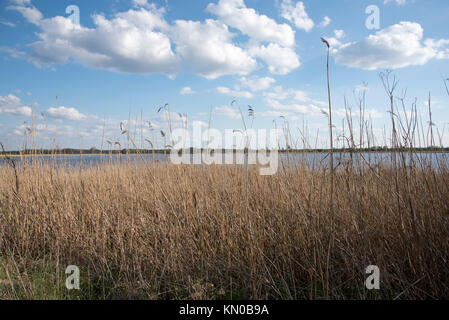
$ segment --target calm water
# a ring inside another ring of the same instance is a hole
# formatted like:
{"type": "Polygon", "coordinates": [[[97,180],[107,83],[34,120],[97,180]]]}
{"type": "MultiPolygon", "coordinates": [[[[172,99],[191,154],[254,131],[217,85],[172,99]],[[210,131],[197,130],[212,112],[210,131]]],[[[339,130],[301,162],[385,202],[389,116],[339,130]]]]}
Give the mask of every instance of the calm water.
{"type": "MultiPolygon", "coordinates": [[[[140,155],[135,154],[131,155],[104,155],[60,155],[52,157],[48,156],[31,156],[22,158],[16,157],[12,157],[18,166],[22,166],[24,161],[30,163],[34,160],[39,160],[39,162],[46,164],[53,162],[56,167],[86,167],[106,164],[110,161],[114,163],[143,163],[153,163],[153,158],[152,154],[140,155]]],[[[280,166],[293,166],[305,161],[309,167],[327,166],[329,162],[329,154],[325,153],[295,153],[287,155],[283,153],[279,155],[280,166]]],[[[354,153],[352,156],[353,162],[355,166],[368,164],[374,165],[378,163],[386,164],[391,163],[391,153],[361,153],[363,154],[354,153]]],[[[413,163],[431,165],[437,167],[442,164],[449,165],[449,153],[415,153],[412,159],[413,163]]],[[[351,159],[350,153],[334,153],[334,164],[341,167],[351,159]]],[[[159,163],[163,163],[170,160],[170,155],[158,154],[154,154],[154,162],[159,163]]],[[[411,164],[411,160],[409,155],[405,154],[407,165],[411,164]]],[[[6,164],[7,160],[4,158],[0,158],[0,165],[6,164]]]]}

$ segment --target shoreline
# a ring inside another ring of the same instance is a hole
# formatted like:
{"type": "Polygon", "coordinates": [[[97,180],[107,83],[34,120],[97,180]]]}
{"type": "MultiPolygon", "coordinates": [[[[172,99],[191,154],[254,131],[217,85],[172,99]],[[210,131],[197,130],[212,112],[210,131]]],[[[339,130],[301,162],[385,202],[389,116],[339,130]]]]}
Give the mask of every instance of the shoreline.
{"type": "MultiPolygon", "coordinates": [[[[103,153],[64,153],[46,154],[48,153],[40,154],[0,154],[0,159],[6,158],[8,157],[12,158],[29,157],[46,157],[59,156],[57,157],[66,156],[109,156],[110,154],[107,152],[103,153]]],[[[305,153],[314,154],[314,153],[323,154],[330,153],[330,150],[308,150],[302,151],[298,150],[296,151],[278,151],[278,153],[283,154],[307,154],[305,153]]],[[[363,150],[360,152],[359,150],[351,152],[355,154],[360,153],[370,153],[374,154],[381,153],[404,152],[409,153],[410,150],[363,150]]],[[[433,154],[449,153],[449,150],[412,150],[414,154],[415,153],[435,153],[433,154]]],[[[135,152],[131,153],[112,153],[111,155],[119,155],[123,156],[130,155],[147,155],[151,156],[153,152],[138,153],[135,152]]],[[[342,153],[350,153],[350,150],[334,150],[333,153],[337,154],[342,153]]],[[[157,155],[164,155],[164,151],[155,151],[154,154],[157,155]]],[[[170,150],[167,150],[165,154],[168,155],[170,154],[170,150]]],[[[189,152],[191,154],[195,154],[193,153],[189,152]]]]}

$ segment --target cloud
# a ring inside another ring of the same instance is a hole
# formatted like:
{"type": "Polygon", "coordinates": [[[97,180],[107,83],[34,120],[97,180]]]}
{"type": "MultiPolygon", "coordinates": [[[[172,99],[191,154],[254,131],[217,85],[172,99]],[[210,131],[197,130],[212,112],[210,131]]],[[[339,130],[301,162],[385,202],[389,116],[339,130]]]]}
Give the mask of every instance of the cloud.
{"type": "Polygon", "coordinates": [[[133,1],[133,9],[108,16],[101,14],[92,15],[93,27],[87,27],[73,23],[72,19],[62,16],[44,18],[41,12],[28,1],[17,0],[8,8],[18,11],[31,23],[35,24],[39,29],[36,41],[28,45],[31,50],[31,54],[11,48],[0,47],[0,51],[8,53],[12,57],[26,60],[39,67],[74,62],[93,69],[99,69],[122,73],[145,74],[162,73],[172,78],[184,68],[197,75],[210,79],[214,79],[226,75],[247,75],[260,68],[259,59],[266,62],[271,73],[278,74],[286,74],[300,66],[299,58],[294,49],[295,41],[295,31],[287,24],[279,24],[267,16],[258,14],[254,9],[247,8],[242,0],[221,0],[216,4],[210,3],[206,9],[217,16],[217,20],[209,19],[202,21],[178,20],[168,24],[164,16],[165,10],[143,0],[133,1]],[[249,36],[248,43],[238,42],[234,39],[241,34],[249,36]],[[240,31],[231,33],[229,26],[240,31]]]}
{"type": "Polygon", "coordinates": [[[252,91],[259,91],[268,89],[274,82],[275,84],[275,79],[274,79],[270,77],[263,77],[259,78],[257,77],[249,78],[243,77],[239,79],[239,80],[243,88],[248,88],[252,91]]]}
{"type": "Polygon", "coordinates": [[[295,6],[293,4],[291,0],[283,0],[281,4],[281,16],[292,23],[296,26],[296,28],[304,30],[308,32],[314,27],[314,23],[312,19],[310,19],[305,9],[304,3],[302,1],[298,1],[295,6]]]}
{"type": "Polygon", "coordinates": [[[428,47],[432,48],[436,50],[436,54],[435,58],[438,59],[449,59],[449,39],[442,39],[438,40],[432,39],[426,39],[424,43],[428,47]]]}
{"type": "Polygon", "coordinates": [[[37,33],[39,40],[30,45],[33,51],[30,60],[38,66],[56,63],[62,64],[72,58],[77,62],[85,66],[96,69],[103,69],[118,72],[148,74],[158,72],[171,75],[176,72],[179,61],[172,50],[170,39],[160,30],[167,29],[167,24],[162,16],[163,11],[153,8],[149,10],[141,9],[118,13],[108,20],[105,16],[99,14],[93,15],[94,28],[88,28],[78,25],[74,25],[71,19],[59,16],[43,20],[41,14],[31,20],[26,13],[28,8],[16,6],[15,9],[22,13],[27,20],[38,25],[42,32],[37,33]]]}
{"type": "Polygon", "coordinates": [[[327,16],[325,16],[319,26],[323,28],[327,26],[331,23],[332,20],[327,16]]]}
{"type": "Polygon", "coordinates": [[[20,116],[31,116],[32,114],[32,109],[28,106],[23,105],[20,98],[14,95],[14,94],[10,94],[6,96],[0,96],[0,114],[8,114],[20,116]]]}
{"type": "Polygon", "coordinates": [[[269,110],[271,111],[255,112],[256,116],[267,117],[286,117],[290,114],[287,112],[275,111],[269,110]]]}
{"type": "Polygon", "coordinates": [[[341,39],[341,38],[345,37],[345,33],[344,30],[340,30],[336,29],[338,30],[334,30],[334,34],[337,39],[341,39]]]}
{"type": "Polygon", "coordinates": [[[133,4],[133,6],[138,7],[140,7],[148,5],[148,4],[147,0],[132,0],[133,4]]]}
{"type": "Polygon", "coordinates": [[[214,113],[218,115],[224,116],[233,119],[240,119],[241,117],[241,115],[239,111],[235,109],[228,106],[223,106],[221,107],[217,107],[214,109],[214,113]]]}
{"type": "MultiPolygon", "coordinates": [[[[407,0],[394,0],[395,1],[397,5],[405,5],[407,2],[407,0]]],[[[392,0],[384,0],[384,4],[386,4],[392,1],[392,0]]]]}
{"type": "Polygon", "coordinates": [[[289,111],[293,112],[312,116],[316,116],[321,114],[321,108],[312,104],[307,105],[303,104],[293,103],[283,103],[279,101],[272,99],[267,99],[265,100],[268,106],[270,106],[276,110],[277,111],[289,111]]]}
{"type": "Polygon", "coordinates": [[[210,3],[206,10],[218,16],[219,20],[238,30],[249,37],[248,46],[248,52],[252,58],[257,58],[263,60],[268,66],[269,71],[274,74],[279,74],[284,75],[301,66],[297,53],[291,47],[295,45],[295,32],[288,24],[279,24],[267,16],[258,14],[254,9],[247,8],[243,0],[221,0],[216,4],[210,3]],[[264,42],[268,44],[260,44],[264,42]]]}
{"type": "Polygon", "coordinates": [[[292,112],[311,115],[314,116],[321,114],[321,107],[326,107],[326,102],[310,98],[309,93],[305,91],[291,89],[285,90],[280,86],[275,86],[271,92],[267,92],[263,94],[265,103],[274,109],[278,112],[292,112]]]}
{"type": "Polygon", "coordinates": [[[271,92],[269,92],[263,93],[263,96],[269,98],[279,100],[284,100],[294,95],[294,90],[285,90],[281,87],[283,86],[275,86],[271,92]]]}
{"type": "Polygon", "coordinates": [[[251,8],[247,8],[243,0],[219,0],[218,4],[211,3],[207,6],[207,10],[213,14],[219,17],[219,20],[234,28],[240,30],[243,34],[248,35],[251,39],[251,41],[262,42],[273,42],[283,46],[293,46],[295,43],[295,33],[289,25],[285,24],[279,24],[274,20],[265,15],[261,15],[251,8]]]}
{"type": "Polygon", "coordinates": [[[298,68],[301,66],[298,55],[296,53],[293,49],[279,46],[279,44],[271,43],[267,46],[262,45],[262,46],[250,48],[249,51],[252,55],[261,59],[265,62],[268,66],[269,71],[273,74],[285,75],[298,68]]]}
{"type": "Polygon", "coordinates": [[[448,45],[449,41],[445,39],[438,40],[428,39],[423,42],[423,29],[420,24],[411,22],[401,22],[385,29],[381,30],[359,42],[341,44],[336,41],[336,47],[331,50],[338,64],[339,63],[351,67],[369,70],[384,69],[386,68],[391,69],[401,68],[414,65],[423,65],[432,59],[438,59],[449,58],[449,52],[447,48],[443,52],[443,47],[448,45]]]}
{"type": "Polygon", "coordinates": [[[207,123],[203,121],[198,120],[194,120],[192,123],[192,127],[205,127],[205,128],[209,127],[208,123],[207,123]]]}
{"type": "Polygon", "coordinates": [[[31,5],[31,0],[10,0],[10,2],[16,5],[24,6],[29,5],[31,5]]]}
{"type": "Polygon", "coordinates": [[[15,49],[3,46],[0,46],[0,53],[3,52],[9,54],[10,57],[17,59],[22,59],[27,61],[33,63],[33,62],[32,58],[25,53],[25,52],[15,49]]]}
{"type": "Polygon", "coordinates": [[[180,90],[180,94],[183,95],[194,94],[195,92],[190,88],[192,87],[186,86],[188,87],[184,87],[180,90]]]}
{"type": "Polygon", "coordinates": [[[51,117],[57,119],[73,120],[77,121],[79,120],[83,120],[87,118],[87,116],[81,113],[77,110],[74,108],[67,108],[63,106],[59,106],[61,107],[53,107],[46,110],[46,114],[51,117]]]}
{"type": "Polygon", "coordinates": [[[17,26],[13,23],[8,21],[0,20],[0,24],[2,24],[10,27],[14,27],[17,26]]]}
{"type": "MultiPolygon", "coordinates": [[[[166,124],[167,124],[169,120],[171,122],[173,126],[184,126],[185,122],[188,120],[185,114],[183,114],[176,112],[171,111],[169,114],[168,110],[163,110],[155,120],[157,121],[151,121],[152,123],[160,126],[160,127],[166,124]]],[[[133,125],[139,125],[139,123],[137,123],[133,125]]]]}
{"type": "Polygon", "coordinates": [[[296,102],[305,103],[311,103],[322,106],[326,106],[327,102],[322,101],[310,98],[310,93],[302,90],[297,90],[291,89],[285,90],[280,86],[275,86],[271,92],[267,92],[263,94],[264,97],[281,101],[289,99],[296,102]]]}
{"type": "Polygon", "coordinates": [[[22,14],[23,17],[29,22],[36,25],[40,25],[39,24],[43,18],[42,14],[37,8],[32,5],[30,0],[12,0],[14,1],[10,1],[14,4],[6,7],[9,10],[13,10],[17,11],[22,14]]]}
{"type": "MultiPolygon", "coordinates": [[[[88,127],[74,127],[70,125],[57,123],[51,124],[45,123],[47,124],[35,124],[34,128],[37,132],[49,134],[53,135],[57,134],[59,140],[63,137],[67,138],[74,137],[91,137],[94,135],[103,132],[100,130],[96,130],[96,128],[88,127]]],[[[13,133],[17,135],[23,135],[23,132],[31,129],[27,124],[23,124],[16,127],[13,133]]],[[[101,125],[101,129],[103,128],[101,125]]],[[[39,139],[39,133],[38,136],[39,139]]]]}
{"type": "Polygon", "coordinates": [[[236,98],[245,98],[249,99],[253,97],[253,94],[247,91],[245,91],[233,90],[227,87],[223,87],[221,86],[216,88],[217,92],[226,95],[236,98]]]}
{"type": "MultiPolygon", "coordinates": [[[[380,112],[375,109],[365,109],[362,113],[365,119],[371,118],[372,119],[379,119],[384,117],[384,114],[380,112]]],[[[340,116],[341,117],[346,117],[347,113],[348,112],[344,109],[339,109],[335,110],[336,115],[340,116]]],[[[351,112],[351,116],[356,118],[360,117],[361,112],[359,111],[361,110],[352,110],[351,112]]]]}
{"type": "Polygon", "coordinates": [[[208,19],[204,23],[193,21],[177,20],[171,31],[172,36],[177,46],[177,51],[186,62],[193,70],[193,72],[209,79],[214,79],[224,75],[232,75],[234,74],[245,75],[253,71],[257,68],[257,63],[255,59],[249,55],[246,51],[232,43],[233,34],[228,29],[226,25],[216,20],[208,19]]]}
{"type": "Polygon", "coordinates": [[[142,7],[147,8],[156,8],[155,4],[153,3],[149,4],[147,0],[133,0],[133,7],[138,8],[142,7]]]}

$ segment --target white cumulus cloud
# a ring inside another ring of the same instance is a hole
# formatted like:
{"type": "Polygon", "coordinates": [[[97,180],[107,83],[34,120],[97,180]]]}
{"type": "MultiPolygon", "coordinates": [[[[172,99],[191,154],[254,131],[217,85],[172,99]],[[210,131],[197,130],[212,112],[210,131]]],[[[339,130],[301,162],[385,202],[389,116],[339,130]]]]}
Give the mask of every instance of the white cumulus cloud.
{"type": "Polygon", "coordinates": [[[341,39],[341,38],[345,37],[345,33],[344,30],[336,29],[338,30],[334,30],[334,34],[337,39],[341,39]]]}
{"type": "Polygon", "coordinates": [[[180,94],[183,95],[193,94],[195,93],[192,89],[191,87],[187,86],[188,87],[184,87],[180,90],[180,94]]]}
{"type": "Polygon", "coordinates": [[[83,120],[87,118],[87,116],[81,113],[77,110],[74,108],[67,108],[63,106],[59,106],[61,107],[55,107],[49,108],[46,110],[46,114],[53,118],[57,119],[74,120],[83,120]]]}
{"type": "Polygon", "coordinates": [[[178,52],[186,62],[188,66],[192,68],[195,73],[210,79],[214,79],[224,75],[238,74],[245,75],[256,69],[257,65],[256,60],[252,57],[243,49],[233,44],[231,39],[235,36],[228,30],[228,26],[216,20],[208,19],[203,23],[194,21],[176,20],[171,32],[175,43],[176,43],[178,52]]]}
{"type": "Polygon", "coordinates": [[[295,31],[287,24],[281,24],[251,8],[247,8],[243,0],[222,0],[208,5],[207,10],[215,15],[218,19],[207,19],[203,21],[179,20],[168,23],[164,16],[165,10],[146,0],[133,0],[132,9],[107,16],[103,14],[92,14],[93,26],[76,25],[70,18],[63,16],[44,18],[41,12],[29,1],[14,0],[8,8],[19,12],[40,30],[36,32],[37,40],[29,44],[30,53],[6,47],[0,47],[0,52],[6,52],[12,57],[26,60],[39,67],[72,62],[91,68],[123,73],[145,74],[162,73],[172,78],[184,69],[208,79],[213,79],[226,75],[247,75],[261,67],[259,60],[264,61],[272,74],[286,74],[300,66],[299,58],[294,49],[295,43],[295,31]],[[241,34],[248,36],[247,43],[240,41],[241,34]],[[230,27],[237,29],[230,31],[230,27]]]}
{"type": "Polygon", "coordinates": [[[270,77],[253,77],[251,78],[243,77],[239,79],[240,82],[242,87],[247,88],[248,88],[252,91],[259,91],[268,89],[274,82],[275,84],[275,79],[274,79],[270,77]]]}
{"type": "Polygon", "coordinates": [[[286,74],[301,66],[298,55],[296,53],[292,48],[284,47],[277,45],[279,44],[271,43],[267,46],[263,45],[256,47],[250,48],[249,52],[253,55],[263,60],[268,66],[269,71],[273,74],[285,75],[286,74]]]}
{"type": "Polygon", "coordinates": [[[32,109],[28,106],[24,105],[21,101],[21,99],[13,94],[10,94],[6,96],[0,96],[0,114],[8,114],[20,116],[31,116],[32,114],[32,109]]]}
{"type": "Polygon", "coordinates": [[[289,89],[287,90],[283,89],[282,86],[276,86],[269,92],[263,94],[265,103],[269,106],[273,108],[277,112],[290,112],[310,115],[312,116],[316,116],[321,114],[321,107],[326,107],[326,102],[314,99],[310,97],[310,93],[302,90],[289,89]]]}
{"type": "Polygon", "coordinates": [[[227,87],[220,86],[216,88],[217,92],[226,95],[236,98],[245,98],[249,99],[253,97],[253,95],[252,93],[247,91],[233,90],[227,87]]]}
{"type": "Polygon", "coordinates": [[[239,111],[235,109],[228,106],[222,106],[220,107],[216,107],[214,110],[214,114],[216,114],[227,117],[233,119],[237,119],[241,118],[241,115],[239,111]]]}
{"type": "Polygon", "coordinates": [[[27,21],[33,24],[37,25],[42,21],[43,17],[42,13],[35,7],[31,5],[31,1],[27,1],[13,0],[12,5],[8,6],[7,7],[8,10],[15,10],[21,13],[27,21]]]}
{"type": "Polygon", "coordinates": [[[282,102],[272,99],[267,98],[266,101],[265,99],[267,105],[268,105],[277,111],[286,111],[303,114],[305,115],[316,116],[321,114],[322,109],[315,105],[311,104],[308,105],[291,102],[282,102]]]}
{"type": "Polygon", "coordinates": [[[279,24],[274,20],[264,15],[259,14],[252,8],[247,8],[243,0],[219,0],[218,4],[210,3],[206,9],[220,18],[218,19],[228,25],[239,30],[244,34],[249,36],[253,41],[264,42],[273,42],[285,46],[293,46],[295,43],[295,33],[289,25],[285,24],[279,24]]]}
{"type": "Polygon", "coordinates": [[[291,0],[283,0],[281,4],[281,16],[292,23],[296,26],[296,28],[304,30],[308,32],[314,27],[314,23],[312,19],[310,19],[306,11],[304,3],[302,1],[298,1],[294,6],[291,0]]]}
{"type": "Polygon", "coordinates": [[[325,16],[319,26],[323,28],[327,26],[331,23],[332,19],[327,16],[325,16]]]}
{"type": "Polygon", "coordinates": [[[432,59],[440,59],[449,57],[448,49],[443,48],[449,44],[449,41],[445,39],[438,40],[430,39],[423,41],[423,29],[419,23],[409,22],[401,22],[385,29],[381,30],[359,42],[355,42],[340,44],[337,40],[335,43],[336,47],[331,50],[338,63],[351,67],[369,70],[383,69],[387,68],[392,69],[400,68],[415,65],[423,65],[432,59]]]}
{"type": "Polygon", "coordinates": [[[169,74],[174,74],[178,64],[178,60],[171,48],[170,40],[163,32],[157,31],[167,26],[159,11],[140,9],[116,14],[114,18],[109,20],[102,15],[93,15],[95,28],[88,28],[74,25],[70,19],[62,17],[56,17],[44,20],[39,24],[43,32],[38,34],[41,39],[31,45],[34,52],[34,59],[42,64],[51,63],[64,63],[71,57],[87,67],[105,69],[118,72],[137,73],[147,74],[158,72],[169,74]]]}

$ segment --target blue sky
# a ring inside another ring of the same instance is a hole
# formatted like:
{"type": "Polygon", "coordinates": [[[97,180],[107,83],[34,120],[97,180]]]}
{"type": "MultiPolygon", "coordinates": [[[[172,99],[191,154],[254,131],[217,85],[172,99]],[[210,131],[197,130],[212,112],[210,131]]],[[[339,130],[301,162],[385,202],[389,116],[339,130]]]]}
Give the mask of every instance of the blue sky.
{"type": "Polygon", "coordinates": [[[162,143],[159,130],[167,131],[167,111],[156,113],[159,107],[169,102],[173,126],[182,126],[186,118],[191,128],[194,122],[206,126],[212,109],[212,127],[219,129],[242,129],[242,123],[235,99],[246,116],[248,104],[255,109],[254,128],[273,128],[274,120],[281,125],[287,120],[295,141],[299,136],[299,129],[306,127],[312,144],[318,135],[318,146],[327,146],[327,119],[322,111],[327,109],[327,96],[325,67],[326,49],[319,39],[324,36],[331,44],[331,83],[336,137],[341,133],[345,95],[352,110],[358,109],[356,96],[366,91],[366,108],[378,146],[384,144],[383,131],[389,129],[388,101],[379,78],[379,72],[391,69],[400,81],[396,94],[401,97],[407,88],[405,103],[408,110],[415,99],[424,124],[428,121],[426,101],[431,91],[433,119],[445,145],[449,146],[449,98],[445,90],[443,79],[449,78],[449,33],[446,25],[449,20],[449,3],[445,0],[371,0],[367,1],[347,0],[332,1],[318,0],[198,0],[192,1],[176,0],[70,1],[60,0],[1,0],[0,5],[0,70],[4,80],[0,84],[0,141],[9,149],[22,149],[27,126],[37,129],[37,147],[100,147],[104,130],[103,148],[107,148],[106,140],[117,141],[121,140],[120,121],[136,136],[136,144],[140,146],[145,138],[162,143]],[[365,12],[370,4],[379,8],[379,26],[370,30],[365,23],[370,15],[365,12]],[[66,8],[74,4],[79,10],[79,25],[75,13],[66,14],[66,8]]]}

